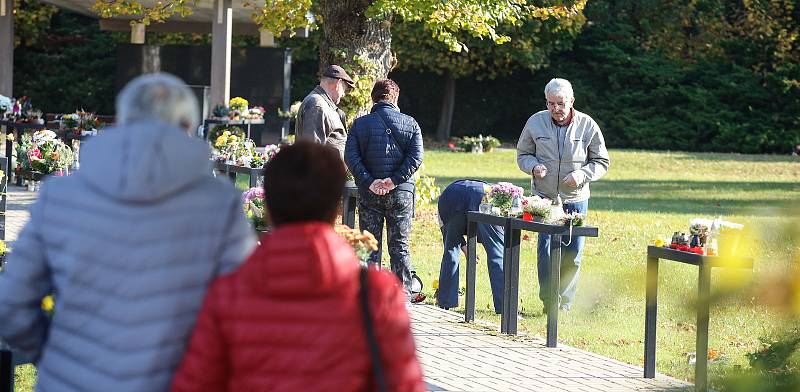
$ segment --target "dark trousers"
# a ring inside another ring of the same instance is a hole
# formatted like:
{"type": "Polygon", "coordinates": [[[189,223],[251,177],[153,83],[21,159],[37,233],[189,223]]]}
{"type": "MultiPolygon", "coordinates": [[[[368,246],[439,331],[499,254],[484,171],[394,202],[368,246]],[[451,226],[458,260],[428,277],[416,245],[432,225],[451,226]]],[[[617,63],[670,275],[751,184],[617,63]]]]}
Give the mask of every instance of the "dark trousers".
{"type": "Polygon", "coordinates": [[[387,228],[388,246],[391,269],[402,282],[408,294],[411,290],[411,277],[412,271],[409,242],[414,206],[414,193],[399,189],[395,189],[386,195],[380,196],[375,194],[370,191],[360,192],[358,204],[359,222],[359,229],[368,231],[374,235],[378,242],[379,249],[370,256],[369,262],[380,264],[383,228],[385,220],[387,228]]]}
{"type": "MultiPolygon", "coordinates": [[[[585,237],[574,237],[570,239],[569,236],[562,236],[561,252],[562,258],[559,293],[560,306],[567,309],[571,308],[576,293],[580,270],[581,258],[585,237]]],[[[547,303],[550,267],[545,260],[549,260],[550,250],[550,235],[540,234],[538,238],[538,259],[537,264],[540,289],[539,296],[544,303],[547,303]]],[[[585,215],[588,211],[588,200],[575,203],[565,203],[563,206],[564,211],[568,213],[575,211],[585,215]]]]}
{"type": "MultiPolygon", "coordinates": [[[[444,252],[441,263],[439,280],[438,301],[440,308],[450,308],[458,306],[459,271],[460,247],[466,243],[465,238],[467,221],[465,212],[458,212],[449,217],[441,228],[444,246],[444,252]]],[[[483,246],[487,254],[487,264],[495,312],[499,314],[502,313],[503,293],[504,285],[503,262],[504,232],[500,227],[486,224],[477,224],[477,239],[483,246]]]]}

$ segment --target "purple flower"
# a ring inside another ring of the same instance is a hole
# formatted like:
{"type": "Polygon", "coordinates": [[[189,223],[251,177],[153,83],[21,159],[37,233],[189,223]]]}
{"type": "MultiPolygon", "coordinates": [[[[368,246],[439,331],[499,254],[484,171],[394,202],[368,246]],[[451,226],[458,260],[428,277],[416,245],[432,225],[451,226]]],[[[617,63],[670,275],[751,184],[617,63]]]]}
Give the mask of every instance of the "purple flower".
{"type": "Polygon", "coordinates": [[[512,197],[517,196],[521,197],[524,191],[523,188],[517,186],[513,184],[506,182],[500,182],[492,186],[492,194],[506,194],[512,197]]]}
{"type": "Polygon", "coordinates": [[[264,199],[264,191],[262,187],[254,187],[249,189],[242,194],[242,202],[247,203],[256,198],[260,199],[264,199]]]}

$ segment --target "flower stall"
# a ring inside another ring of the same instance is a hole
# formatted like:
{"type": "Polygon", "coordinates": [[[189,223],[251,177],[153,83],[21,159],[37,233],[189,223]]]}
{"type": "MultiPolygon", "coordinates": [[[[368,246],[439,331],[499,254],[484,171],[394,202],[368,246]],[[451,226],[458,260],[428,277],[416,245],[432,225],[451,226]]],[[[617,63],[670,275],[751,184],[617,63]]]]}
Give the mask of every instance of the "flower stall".
{"type": "Polygon", "coordinates": [[[55,132],[48,130],[40,130],[30,134],[24,134],[17,145],[16,150],[17,161],[15,171],[20,177],[29,181],[29,190],[35,190],[40,180],[46,175],[68,175],[74,160],[73,152],[64,142],[58,139],[55,132]]]}
{"type": "Polygon", "coordinates": [[[250,187],[255,187],[260,185],[263,168],[277,153],[281,148],[276,145],[269,145],[262,148],[257,148],[252,140],[240,136],[230,131],[225,131],[213,141],[212,159],[215,161],[215,168],[218,172],[228,175],[235,183],[236,173],[249,175],[250,179],[249,183],[250,187]]]}
{"type": "Polygon", "coordinates": [[[101,124],[96,115],[93,113],[86,112],[81,110],[70,114],[66,114],[58,118],[59,126],[59,131],[64,133],[65,139],[76,139],[80,140],[83,137],[96,135],[101,124]]]}
{"type": "Polygon", "coordinates": [[[208,138],[213,127],[221,125],[245,125],[247,128],[247,138],[250,138],[250,125],[265,124],[264,118],[266,111],[262,106],[249,106],[249,102],[245,99],[240,97],[234,97],[229,102],[227,106],[219,105],[213,109],[211,118],[204,120],[202,128],[202,137],[208,138]]]}
{"type": "Polygon", "coordinates": [[[41,110],[33,108],[32,101],[26,95],[16,99],[7,97],[0,95],[0,120],[6,121],[11,123],[24,124],[31,124],[44,125],[43,113],[41,110]]]}
{"type": "MultiPolygon", "coordinates": [[[[6,154],[13,162],[14,156],[14,141],[18,138],[20,133],[31,132],[47,128],[42,117],[42,111],[33,108],[30,98],[24,96],[18,99],[10,98],[0,95],[0,132],[5,135],[6,145],[6,154]]],[[[13,171],[8,173],[9,181],[13,182],[15,174],[13,171]]],[[[19,179],[17,179],[18,184],[22,185],[19,179]]]]}

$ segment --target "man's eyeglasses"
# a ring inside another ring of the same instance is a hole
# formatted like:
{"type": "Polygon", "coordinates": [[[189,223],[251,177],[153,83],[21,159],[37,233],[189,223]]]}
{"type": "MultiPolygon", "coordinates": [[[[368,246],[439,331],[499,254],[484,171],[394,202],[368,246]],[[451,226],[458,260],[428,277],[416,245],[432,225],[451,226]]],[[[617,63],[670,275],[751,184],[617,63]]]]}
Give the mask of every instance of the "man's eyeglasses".
{"type": "Polygon", "coordinates": [[[546,106],[549,108],[556,108],[564,109],[568,104],[568,102],[554,102],[546,101],[546,106]]]}

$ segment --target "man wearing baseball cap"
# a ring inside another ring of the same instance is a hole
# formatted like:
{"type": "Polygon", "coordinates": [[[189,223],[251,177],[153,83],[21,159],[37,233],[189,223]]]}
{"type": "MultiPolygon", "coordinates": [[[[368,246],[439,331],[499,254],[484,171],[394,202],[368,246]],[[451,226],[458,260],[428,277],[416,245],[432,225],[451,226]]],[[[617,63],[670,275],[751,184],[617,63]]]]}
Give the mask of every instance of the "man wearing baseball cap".
{"type": "Polygon", "coordinates": [[[298,139],[309,139],[319,143],[333,146],[340,152],[340,156],[343,156],[347,135],[343,113],[338,107],[340,100],[348,91],[354,87],[354,83],[352,79],[343,68],[337,65],[330,65],[322,72],[319,85],[314,88],[304,99],[298,111],[295,132],[298,139]]]}

